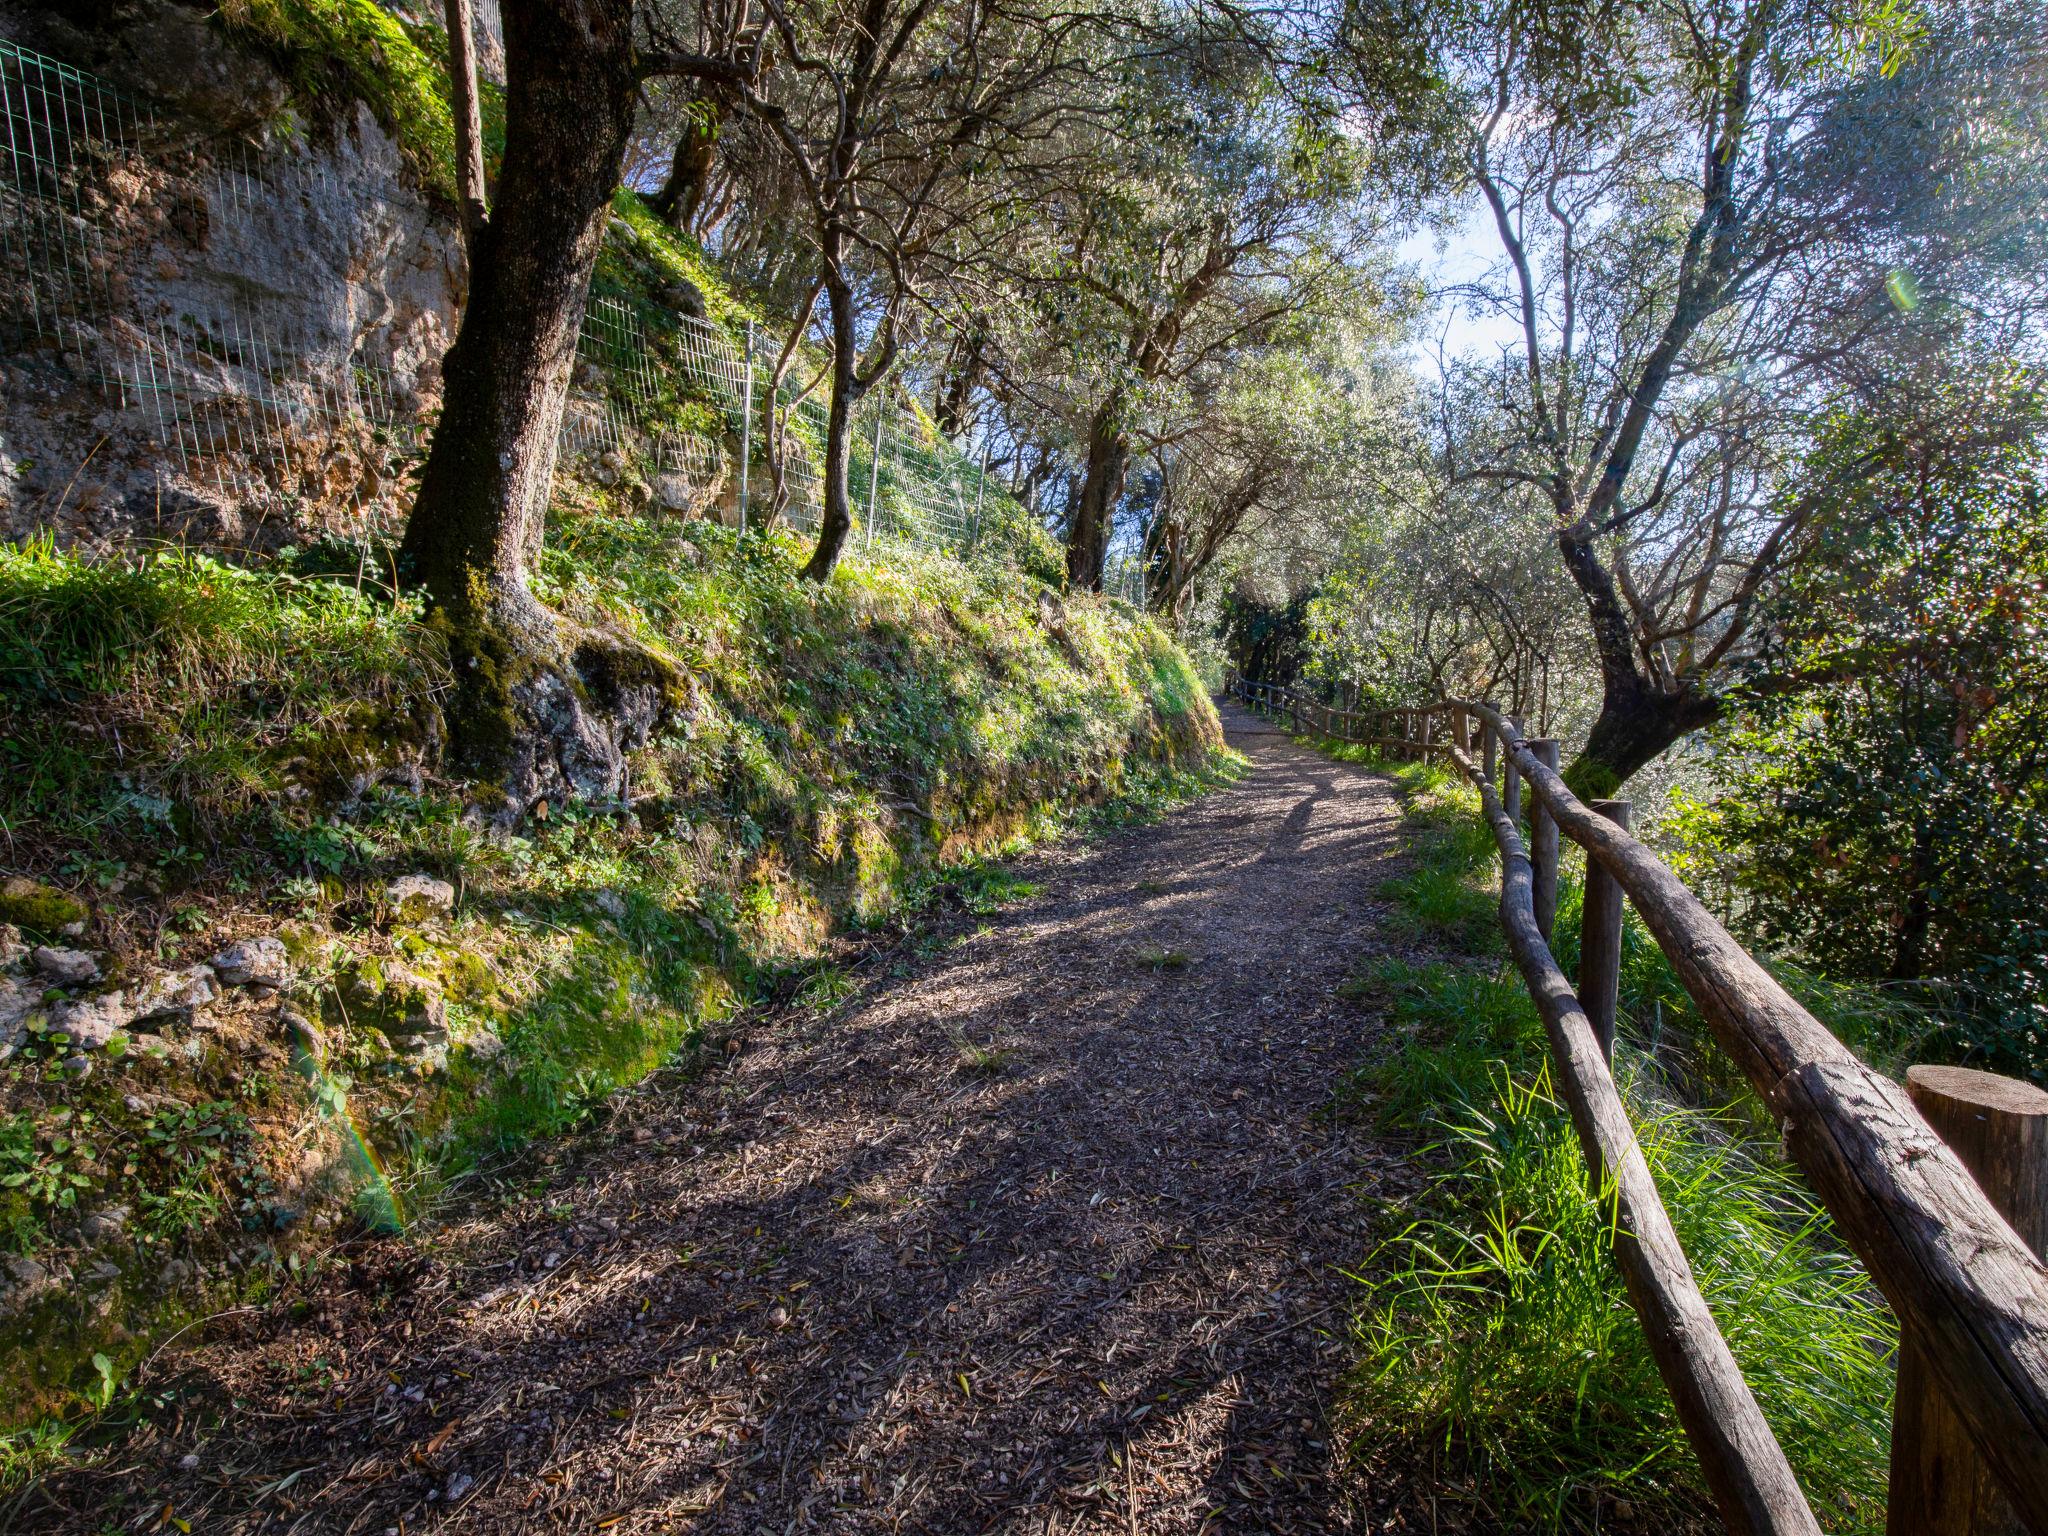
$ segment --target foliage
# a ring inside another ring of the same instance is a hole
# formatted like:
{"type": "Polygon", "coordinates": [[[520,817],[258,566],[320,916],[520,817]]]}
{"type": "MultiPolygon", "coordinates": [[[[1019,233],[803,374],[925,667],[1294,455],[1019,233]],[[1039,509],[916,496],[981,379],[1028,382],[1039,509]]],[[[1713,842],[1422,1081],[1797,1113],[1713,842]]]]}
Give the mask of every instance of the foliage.
{"type": "MultiPolygon", "coordinates": [[[[158,860],[173,865],[231,818],[246,815],[293,780],[331,783],[361,769],[350,759],[426,733],[442,678],[436,654],[409,607],[340,580],[244,569],[192,551],[163,551],[130,561],[81,558],[58,551],[48,536],[0,549],[0,826],[18,829],[34,823],[50,841],[93,835],[112,824],[143,835],[158,860]]],[[[271,802],[279,827],[303,827],[308,819],[288,803],[271,802]]]]}
{"type": "Polygon", "coordinates": [[[1686,802],[1678,824],[1691,870],[1728,893],[1740,922],[1758,943],[1803,957],[1836,980],[1889,983],[1947,994],[1952,1028],[1935,1048],[2048,1081],[2048,561],[2047,450],[2038,385],[2028,379],[1946,383],[1913,410],[1845,415],[1831,430],[1806,470],[1830,498],[1818,535],[1822,556],[1788,585],[1775,617],[1783,649],[1777,667],[1815,680],[1797,695],[1758,689],[1720,735],[1721,796],[1686,802]]]}
{"type": "MultiPolygon", "coordinates": [[[[1697,1469],[1609,1252],[1611,1212],[1589,1191],[1581,1147],[1550,1085],[1540,1025],[1526,996],[1510,976],[1390,963],[1380,977],[1410,1043],[1371,1083],[1393,1123],[1431,1138],[1441,1158],[1422,1217],[1389,1240],[1368,1265],[1374,1303],[1361,1323],[1360,1409],[1376,1418],[1442,1435],[1483,1482],[1496,1514],[1518,1528],[1595,1529],[1617,1499],[1636,1505],[1635,1523],[1683,1522],[1706,1502],[1697,1469]]],[[[1624,1074],[1623,1089],[1644,1153],[1718,1322],[1814,1503],[1839,1513],[1839,1529],[1881,1530],[1890,1390],[1889,1318],[1798,1179],[1745,1136],[1743,1123],[1671,1101],[1642,1069],[1624,1074]]]]}

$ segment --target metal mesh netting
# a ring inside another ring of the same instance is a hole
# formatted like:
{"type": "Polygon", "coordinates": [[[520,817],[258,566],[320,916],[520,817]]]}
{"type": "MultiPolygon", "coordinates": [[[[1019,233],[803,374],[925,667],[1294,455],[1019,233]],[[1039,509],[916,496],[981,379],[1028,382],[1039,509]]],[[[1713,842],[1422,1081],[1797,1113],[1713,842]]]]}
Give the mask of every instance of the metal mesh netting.
{"type": "MultiPolygon", "coordinates": [[[[95,77],[13,44],[0,41],[0,98],[7,136],[7,172],[0,180],[0,288],[8,302],[0,336],[14,360],[93,386],[161,447],[160,468],[231,499],[268,506],[303,498],[394,513],[401,498],[389,494],[419,460],[424,429],[418,372],[396,365],[388,338],[343,316],[316,326],[253,281],[235,281],[237,261],[287,220],[344,202],[365,230],[432,229],[436,222],[415,191],[386,177],[338,177],[325,160],[287,148],[260,149],[232,140],[196,144],[158,112],[95,77]],[[231,280],[171,289],[147,269],[147,250],[120,225],[117,190],[151,175],[177,190],[175,214],[201,225],[209,262],[231,280]]],[[[564,455],[651,468],[663,504],[813,530],[821,520],[827,404],[790,379],[778,391],[782,475],[770,473],[762,432],[770,367],[753,340],[701,317],[642,309],[621,296],[594,292],[587,308],[561,441],[564,455]]],[[[875,394],[855,408],[848,485],[859,540],[959,550],[975,542],[986,475],[917,417],[875,394]]]]}

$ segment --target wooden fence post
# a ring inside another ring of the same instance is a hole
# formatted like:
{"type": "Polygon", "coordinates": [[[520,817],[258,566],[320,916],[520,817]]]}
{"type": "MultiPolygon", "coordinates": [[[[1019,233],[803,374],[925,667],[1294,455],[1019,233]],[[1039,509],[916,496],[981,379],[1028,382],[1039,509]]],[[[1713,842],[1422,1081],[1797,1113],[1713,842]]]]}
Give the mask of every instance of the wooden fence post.
{"type": "MultiPolygon", "coordinates": [[[[1533,901],[1537,924],[1547,943],[1551,938],[1555,922],[1560,839],[1558,825],[1540,799],[1534,799],[1530,810],[1533,901]]],[[[1561,744],[1556,738],[1537,738],[1527,743],[1536,758],[1552,771],[1556,771],[1561,761],[1561,744]]]]}
{"type": "MultiPolygon", "coordinates": [[[[1586,861],[1577,993],[1604,1056],[1612,1063],[1616,1024],[1622,940],[1624,893],[1605,868],[1589,855],[1586,861]]],[[[1631,802],[1611,799],[1592,801],[1592,808],[1626,831],[1631,826],[1631,802]]]]}
{"type": "MultiPolygon", "coordinates": [[[[1503,806],[1511,823],[1519,826],[1521,819],[1521,777],[1514,759],[1512,747],[1503,741],[1503,806]]],[[[1523,738],[1525,727],[1521,717],[1509,716],[1507,723],[1516,738],[1523,738]]]]}
{"type": "Polygon", "coordinates": [[[1470,751],[1470,718],[1462,708],[1450,711],[1453,743],[1460,752],[1470,751]]]}
{"type": "Polygon", "coordinates": [[[1482,719],[1479,725],[1483,746],[1483,778],[1489,786],[1496,782],[1496,769],[1497,737],[1491,725],[1482,719]]]}
{"type": "MultiPolygon", "coordinates": [[[[1929,1377],[1923,1343],[1910,1331],[1903,1331],[1898,1358],[1887,1520],[1888,1536],[2021,1536],[2027,1530],[1998,1486],[1959,1416],[1929,1377]]],[[[2025,1082],[1967,1068],[1921,1065],[1908,1069],[1907,1090],[1915,1107],[1957,1156],[2016,1234],[2038,1255],[2048,1256],[2048,1093],[2025,1082]]]]}

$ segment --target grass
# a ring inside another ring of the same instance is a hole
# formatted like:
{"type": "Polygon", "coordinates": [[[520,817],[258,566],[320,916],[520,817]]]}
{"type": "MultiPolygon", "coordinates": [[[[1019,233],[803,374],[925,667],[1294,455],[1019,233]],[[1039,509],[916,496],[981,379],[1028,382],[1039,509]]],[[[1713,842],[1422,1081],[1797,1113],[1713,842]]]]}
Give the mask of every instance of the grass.
{"type": "MultiPolygon", "coordinates": [[[[1609,1211],[1593,1193],[1570,1121],[1553,1093],[1541,1023],[1495,937],[1492,840],[1476,822],[1476,793],[1433,768],[1396,766],[1411,824],[1414,868],[1387,888],[1406,923],[1456,956],[1426,964],[1387,962],[1354,978],[1348,989],[1385,1005],[1400,1048],[1350,1085],[1356,1103],[1391,1133],[1411,1139],[1427,1180],[1365,1265],[1349,1409],[1369,1443],[1432,1447],[1476,1510],[1516,1530],[1716,1530],[1707,1494],[1610,1255],[1609,1211]]],[[[1862,1532],[1883,1528],[1894,1323],[1806,1188],[1776,1154],[1761,1107],[1729,1079],[1657,946],[1632,919],[1625,940],[1619,1081],[1648,1162],[1714,1314],[1826,1529],[1862,1532]]],[[[1569,974],[1579,889],[1569,877],[1561,894],[1558,947],[1569,974]]]]}
{"type": "Polygon", "coordinates": [[[1,1067],[0,1193],[0,1241],[27,1257],[75,1240],[80,1222],[118,1201],[156,1257],[78,1309],[59,1294],[0,1328],[15,1422],[92,1402],[111,1330],[145,1344],[193,1288],[158,1281],[170,1256],[200,1275],[278,1276],[302,1250],[333,1241],[313,1220],[356,1209],[371,1225],[403,1225],[461,1205],[521,1145],[572,1128],[653,1069],[696,1062],[741,1012],[783,999],[826,1009],[852,985],[826,958],[844,932],[898,935],[939,902],[982,916],[1034,892],[999,862],[1028,843],[1078,827],[1148,819],[1236,772],[1186,659],[1150,621],[1107,603],[1062,601],[1012,572],[893,552],[822,587],[796,578],[794,543],[645,518],[569,486],[552,526],[536,584],[551,604],[659,645],[688,679],[688,705],[637,760],[631,815],[569,807],[508,835],[487,834],[467,812],[471,787],[438,777],[444,663],[410,606],[353,574],[385,562],[296,555],[257,569],[176,552],[94,562],[39,543],[0,552],[0,868],[83,905],[112,975],[193,962],[240,936],[276,934],[295,958],[286,1004],[322,1031],[318,1052],[294,1049],[271,1009],[224,1013],[214,1031],[152,1037],[81,1076],[58,1041],[35,1037],[1,1067]],[[396,968],[422,978],[446,999],[450,1038],[446,1070],[408,1068],[357,1011],[366,985],[396,968]],[[447,919],[411,920],[386,910],[384,884],[418,870],[451,881],[461,898],[447,919]],[[200,1119],[151,1120],[174,1103],[200,1119]]]}

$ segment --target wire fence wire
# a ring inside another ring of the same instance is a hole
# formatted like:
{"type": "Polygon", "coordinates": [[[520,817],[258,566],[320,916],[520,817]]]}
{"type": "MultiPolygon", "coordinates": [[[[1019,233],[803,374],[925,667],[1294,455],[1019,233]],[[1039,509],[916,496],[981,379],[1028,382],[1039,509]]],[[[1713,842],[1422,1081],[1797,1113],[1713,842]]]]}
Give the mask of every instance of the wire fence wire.
{"type": "MultiPolygon", "coordinates": [[[[11,358],[67,383],[87,382],[158,448],[158,474],[269,514],[314,504],[395,518],[426,443],[421,381],[395,365],[388,336],[307,324],[304,306],[283,303],[255,279],[265,239],[275,253],[279,221],[355,198],[357,231],[434,230],[437,218],[415,191],[393,180],[336,173],[328,160],[299,150],[204,137],[100,78],[0,40],[0,103],[6,131],[6,174],[0,181],[0,339],[11,358]],[[122,222],[121,208],[148,181],[223,280],[158,294],[150,239],[122,222]]],[[[593,461],[601,478],[646,470],[659,505],[756,527],[777,523],[814,531],[822,520],[828,403],[792,373],[773,392],[765,337],[596,291],[588,301],[559,445],[567,459],[593,461]]],[[[859,542],[964,552],[978,542],[987,469],[878,391],[855,407],[847,484],[859,542]]]]}

